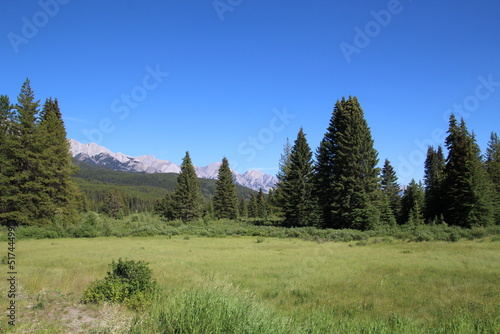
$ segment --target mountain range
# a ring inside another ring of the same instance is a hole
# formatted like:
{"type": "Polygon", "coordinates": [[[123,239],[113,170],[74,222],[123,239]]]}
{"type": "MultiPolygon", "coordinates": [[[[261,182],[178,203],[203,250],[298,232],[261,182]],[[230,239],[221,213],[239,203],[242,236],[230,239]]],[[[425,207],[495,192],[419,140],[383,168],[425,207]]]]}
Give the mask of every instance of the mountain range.
{"type": "MultiPolygon", "coordinates": [[[[95,143],[83,144],[73,139],[69,139],[70,145],[70,150],[73,158],[94,165],[107,167],[112,170],[134,172],[141,172],[149,174],[158,173],[180,173],[181,169],[179,165],[166,160],[161,160],[156,158],[152,155],[148,155],[137,157],[133,157],[120,153],[113,153],[108,149],[95,143]]],[[[233,178],[235,183],[254,190],[262,189],[266,193],[276,184],[277,180],[273,175],[266,174],[256,170],[250,170],[241,175],[232,169],[233,178]]],[[[194,166],[196,173],[199,178],[212,179],[217,179],[219,168],[222,162],[215,162],[204,167],[194,166]]]]}

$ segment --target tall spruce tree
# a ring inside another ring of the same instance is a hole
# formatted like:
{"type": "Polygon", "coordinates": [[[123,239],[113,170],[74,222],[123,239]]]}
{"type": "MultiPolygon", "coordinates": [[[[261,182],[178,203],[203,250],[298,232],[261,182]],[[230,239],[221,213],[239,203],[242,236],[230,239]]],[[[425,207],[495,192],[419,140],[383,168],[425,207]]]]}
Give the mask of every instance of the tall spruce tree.
{"type": "MultiPolygon", "coordinates": [[[[282,208],[285,206],[283,191],[286,181],[286,176],[290,167],[291,162],[290,162],[292,147],[288,138],[287,139],[283,149],[283,153],[281,155],[278,167],[278,172],[276,176],[278,181],[275,188],[275,192],[273,201],[275,202],[277,207],[282,208]]],[[[279,213],[283,213],[282,211],[279,213]]]]}
{"type": "Polygon", "coordinates": [[[14,107],[13,122],[11,122],[11,131],[8,131],[8,139],[9,144],[6,148],[7,152],[7,159],[11,162],[11,167],[6,175],[9,179],[9,190],[4,199],[6,211],[1,216],[3,224],[28,225],[41,225],[46,224],[45,215],[40,210],[39,203],[43,201],[43,183],[41,182],[40,163],[40,142],[36,132],[39,102],[35,100],[34,93],[31,88],[29,78],[24,83],[18,96],[18,103],[14,107]]]}
{"type": "Polygon", "coordinates": [[[237,207],[236,188],[231,171],[228,160],[224,157],[221,165],[218,172],[218,178],[216,183],[215,194],[213,199],[213,203],[215,215],[218,219],[224,218],[235,219],[237,216],[237,207]]]}
{"type": "Polygon", "coordinates": [[[256,197],[256,209],[257,217],[260,218],[267,218],[268,214],[267,202],[266,197],[261,187],[256,197]]]}
{"type": "Polygon", "coordinates": [[[316,190],[323,217],[323,225],[327,227],[365,229],[373,228],[379,224],[380,215],[379,206],[380,196],[378,180],[379,171],[376,167],[378,160],[371,133],[361,108],[356,97],[349,97],[349,100],[344,98],[336,103],[329,126],[317,152],[316,177],[316,190]]]}
{"type": "Polygon", "coordinates": [[[247,209],[249,219],[250,218],[256,218],[259,216],[259,212],[257,196],[256,197],[254,193],[252,193],[248,202],[247,209]]]}
{"type": "Polygon", "coordinates": [[[9,223],[2,218],[9,212],[6,199],[9,195],[10,189],[10,180],[9,175],[11,175],[12,166],[12,162],[9,158],[9,149],[11,145],[12,117],[12,106],[7,95],[1,95],[0,98],[0,224],[5,225],[9,223]]]}
{"type": "Polygon", "coordinates": [[[110,217],[117,218],[123,215],[123,200],[122,195],[118,188],[114,188],[114,189],[107,192],[105,197],[104,200],[104,210],[110,217]]]}
{"type": "Polygon", "coordinates": [[[382,206],[383,217],[385,217],[380,221],[384,221],[392,225],[394,221],[398,221],[400,213],[401,207],[401,190],[396,173],[393,167],[388,159],[386,159],[383,166],[381,176],[381,187],[383,199],[382,206]],[[389,210],[385,207],[388,206],[389,210]]]}
{"type": "Polygon", "coordinates": [[[443,216],[445,207],[444,204],[443,184],[445,173],[445,168],[446,164],[441,145],[435,150],[433,147],[429,146],[425,163],[424,179],[425,189],[425,195],[424,216],[427,222],[437,222],[441,220],[443,216]]]}
{"type": "Polygon", "coordinates": [[[313,169],[312,152],[308,144],[302,128],[301,128],[291,150],[288,166],[280,181],[282,186],[280,187],[283,199],[282,198],[283,205],[282,209],[285,219],[284,223],[288,226],[305,226],[314,225],[316,213],[314,199],[312,195],[313,187],[313,169]]]}
{"type": "Polygon", "coordinates": [[[175,217],[180,219],[185,222],[199,219],[203,213],[204,200],[199,182],[196,175],[195,170],[188,151],[186,154],[181,165],[181,171],[177,179],[177,183],[172,197],[175,213],[175,217]]]}
{"type": "Polygon", "coordinates": [[[496,132],[492,132],[488,144],[486,151],[485,159],[485,163],[486,169],[492,183],[494,196],[493,202],[495,221],[496,225],[500,224],[500,140],[496,132]]]}
{"type": "Polygon", "coordinates": [[[454,115],[451,115],[446,146],[449,151],[446,163],[444,185],[446,199],[445,220],[449,225],[456,225],[464,227],[481,226],[489,225],[493,223],[493,208],[491,188],[491,184],[483,164],[479,148],[476,143],[474,136],[469,133],[463,119],[459,125],[454,115]]]}
{"type": "Polygon", "coordinates": [[[412,179],[409,185],[405,189],[402,199],[401,216],[401,220],[404,224],[415,225],[419,225],[424,223],[423,209],[424,206],[425,196],[423,184],[412,179]]]}
{"type": "Polygon", "coordinates": [[[248,213],[248,205],[247,200],[243,197],[242,196],[239,200],[238,209],[238,213],[240,218],[248,218],[249,214],[248,213]]]}
{"type": "Polygon", "coordinates": [[[72,163],[72,157],[70,151],[70,145],[67,139],[67,135],[62,116],[57,99],[49,99],[46,100],[41,113],[39,126],[37,128],[37,136],[41,147],[40,154],[41,168],[40,172],[42,177],[44,201],[39,204],[44,208],[45,214],[50,217],[56,217],[66,223],[71,223],[75,221],[77,217],[77,200],[79,196],[78,190],[72,180],[71,175],[76,173],[77,169],[72,163]]]}
{"type": "Polygon", "coordinates": [[[157,202],[155,205],[154,210],[155,213],[171,221],[171,220],[175,220],[177,217],[177,213],[176,208],[174,204],[173,195],[172,193],[167,193],[165,197],[157,202]]]}

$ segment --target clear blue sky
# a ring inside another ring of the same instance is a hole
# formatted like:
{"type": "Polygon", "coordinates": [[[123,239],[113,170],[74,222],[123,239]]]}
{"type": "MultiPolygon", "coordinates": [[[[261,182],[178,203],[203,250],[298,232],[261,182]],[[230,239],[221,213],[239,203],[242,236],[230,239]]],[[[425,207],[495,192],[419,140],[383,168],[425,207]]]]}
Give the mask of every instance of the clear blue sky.
{"type": "Polygon", "coordinates": [[[180,164],[187,149],[196,165],[203,166],[226,157],[236,170],[258,169],[275,175],[286,137],[294,140],[300,127],[304,128],[310,145],[314,151],[325,133],[335,101],[343,96],[357,96],[370,126],[381,163],[387,157],[396,168],[402,184],[407,184],[411,178],[422,179],[424,154],[428,144],[440,145],[447,127],[447,112],[453,108],[464,116],[470,130],[475,132],[483,150],[492,131],[500,132],[500,2],[489,0],[440,1],[420,0],[383,1],[255,0],[219,0],[83,1],[71,0],[5,1],[1,3],[0,38],[0,94],[7,94],[14,101],[25,78],[29,77],[37,98],[43,101],[50,96],[59,98],[69,137],[85,143],[95,141],[113,151],[135,156],[148,154],[180,164]]]}

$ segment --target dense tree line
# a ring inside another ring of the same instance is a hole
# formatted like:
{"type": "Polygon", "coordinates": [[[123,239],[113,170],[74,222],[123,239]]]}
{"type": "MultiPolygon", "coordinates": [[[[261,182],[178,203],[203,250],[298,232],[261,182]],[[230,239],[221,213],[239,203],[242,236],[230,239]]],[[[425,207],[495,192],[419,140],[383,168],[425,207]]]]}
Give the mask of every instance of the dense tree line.
{"type": "Polygon", "coordinates": [[[268,215],[268,205],[266,197],[262,189],[256,195],[252,192],[248,200],[242,195],[238,201],[236,186],[227,158],[223,158],[221,166],[219,167],[218,176],[215,186],[215,192],[213,198],[205,199],[201,192],[200,181],[196,176],[189,153],[190,152],[186,152],[177,181],[176,187],[173,192],[168,192],[165,197],[156,204],[154,211],[169,220],[179,219],[185,222],[193,221],[203,217],[219,219],[254,218],[266,218],[268,215]]]}
{"type": "Polygon", "coordinates": [[[0,224],[5,225],[45,225],[55,221],[68,224],[75,220],[78,209],[78,192],[71,179],[71,175],[76,171],[71,162],[71,157],[65,129],[57,99],[48,98],[41,107],[30,86],[28,78],[23,84],[16,104],[11,104],[8,96],[0,95],[0,224]]]}
{"type": "Polygon", "coordinates": [[[347,228],[365,230],[407,224],[411,225],[444,223],[462,227],[487,226],[500,223],[500,141],[496,133],[492,133],[483,157],[474,135],[469,132],[463,119],[459,122],[454,115],[450,116],[448,135],[445,143],[447,157],[441,146],[428,148],[423,183],[413,180],[405,188],[399,184],[396,173],[389,160],[385,160],[382,168],[378,168],[378,155],[363,111],[356,97],[343,98],[336,102],[327,130],[314,154],[307,140],[304,130],[300,129],[293,144],[287,141],[279,163],[278,184],[267,195],[263,191],[246,193],[236,186],[227,158],[223,158],[216,181],[201,187],[188,151],[183,160],[180,174],[175,176],[155,176],[137,175],[141,180],[129,177],[128,173],[117,174],[84,169],[84,173],[77,179],[83,193],[72,183],[77,169],[72,162],[62,116],[57,99],[48,98],[42,106],[35,98],[27,79],[14,105],[6,95],[0,96],[0,224],[5,225],[46,225],[54,222],[70,224],[76,220],[78,211],[91,210],[100,211],[116,218],[137,211],[153,210],[169,220],[177,219],[186,222],[202,218],[227,219],[249,218],[263,221],[276,216],[282,217],[281,224],[290,227],[312,226],[338,229],[347,228]],[[151,187],[159,185],[159,180],[172,189],[160,201],[153,199],[162,190],[148,188],[142,196],[140,187],[151,187]],[[151,185],[145,186],[142,179],[148,179],[151,185]],[[102,180],[93,179],[92,175],[98,175],[102,180]]]}
{"type": "Polygon", "coordinates": [[[442,147],[429,147],[425,164],[424,183],[413,180],[405,188],[399,184],[396,173],[389,160],[385,160],[382,168],[378,168],[378,154],[362,109],[356,97],[350,97],[336,102],[328,128],[316,152],[315,161],[303,129],[301,128],[293,145],[287,140],[279,163],[278,184],[267,196],[262,191],[246,200],[241,198],[238,202],[234,188],[234,182],[227,159],[223,159],[219,172],[214,198],[204,205],[200,199],[198,182],[191,167],[191,161],[187,152],[175,192],[167,195],[157,208],[158,212],[171,219],[193,220],[203,216],[203,208],[212,218],[268,218],[273,215],[282,215],[282,225],[290,227],[312,226],[337,229],[346,228],[365,230],[406,224],[412,225],[445,223],[462,227],[485,226],[499,223],[500,193],[499,189],[500,169],[500,143],[497,135],[493,132],[484,160],[473,135],[469,133],[463,120],[459,125],[455,116],[451,115],[446,146],[449,155],[445,159],[442,147]]]}
{"type": "Polygon", "coordinates": [[[413,180],[403,189],[398,183],[396,174],[389,161],[385,160],[382,170],[377,167],[378,157],[371,134],[358,100],[354,97],[337,101],[327,131],[316,152],[316,161],[312,162],[312,153],[301,128],[293,147],[287,142],[279,166],[277,189],[274,196],[287,226],[316,226],[330,228],[350,228],[363,230],[399,224],[408,224],[412,225],[445,223],[462,227],[485,226],[500,223],[500,144],[497,134],[493,132],[484,159],[474,137],[468,130],[463,120],[459,123],[452,114],[445,144],[449,154],[445,160],[442,148],[429,147],[425,164],[424,184],[413,180]]]}

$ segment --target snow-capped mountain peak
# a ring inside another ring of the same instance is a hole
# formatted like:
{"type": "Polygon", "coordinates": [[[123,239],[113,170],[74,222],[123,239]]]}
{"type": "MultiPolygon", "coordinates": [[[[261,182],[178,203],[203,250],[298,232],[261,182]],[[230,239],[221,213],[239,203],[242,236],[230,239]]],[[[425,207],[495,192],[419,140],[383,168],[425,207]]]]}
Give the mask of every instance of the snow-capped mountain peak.
{"type": "MultiPolygon", "coordinates": [[[[181,169],[179,165],[166,160],[162,160],[158,159],[152,155],[146,155],[138,157],[131,157],[121,153],[113,153],[108,149],[95,143],[83,144],[73,139],[69,139],[70,145],[70,151],[75,159],[99,166],[105,166],[111,169],[116,170],[134,172],[159,173],[180,173],[181,169]]],[[[250,170],[241,175],[232,169],[233,178],[237,184],[256,190],[262,189],[266,193],[276,184],[277,180],[274,176],[263,173],[257,170],[250,170]]],[[[198,178],[217,179],[221,162],[216,162],[203,167],[194,166],[198,178]]]]}

